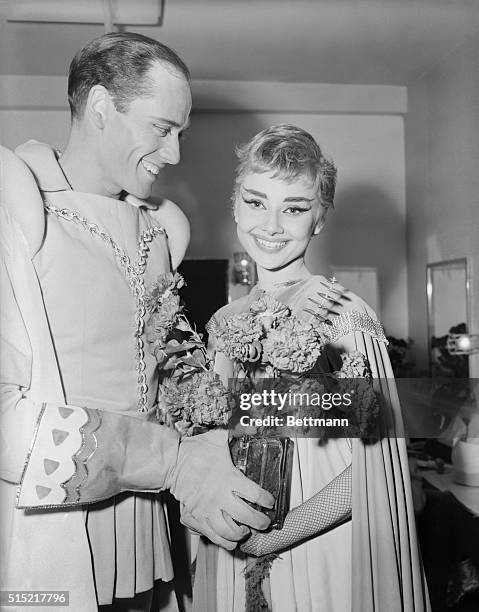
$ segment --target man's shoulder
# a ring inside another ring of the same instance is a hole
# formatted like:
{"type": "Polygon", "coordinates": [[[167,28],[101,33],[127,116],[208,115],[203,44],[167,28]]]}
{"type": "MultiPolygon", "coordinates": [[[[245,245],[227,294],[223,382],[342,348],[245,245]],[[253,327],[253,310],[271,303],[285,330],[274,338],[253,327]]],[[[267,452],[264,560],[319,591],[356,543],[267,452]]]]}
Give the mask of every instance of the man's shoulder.
{"type": "Polygon", "coordinates": [[[173,269],[177,269],[183,259],[189,244],[190,238],[190,224],[186,215],[176,203],[168,199],[152,200],[144,203],[147,209],[147,213],[153,217],[156,223],[159,223],[166,231],[173,269]]]}
{"type": "Polygon", "coordinates": [[[0,204],[2,208],[14,221],[20,228],[26,239],[32,256],[37,252],[43,239],[45,223],[43,201],[35,179],[27,164],[15,153],[0,145],[0,165],[2,189],[0,199],[0,204]]]}

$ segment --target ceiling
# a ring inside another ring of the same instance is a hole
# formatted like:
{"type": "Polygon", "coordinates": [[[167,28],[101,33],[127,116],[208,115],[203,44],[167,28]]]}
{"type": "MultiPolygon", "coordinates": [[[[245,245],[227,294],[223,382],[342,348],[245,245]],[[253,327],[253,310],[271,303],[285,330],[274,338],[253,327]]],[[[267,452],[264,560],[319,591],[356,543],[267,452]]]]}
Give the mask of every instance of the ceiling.
{"type": "MultiPolygon", "coordinates": [[[[125,27],[158,39],[176,49],[189,65],[194,79],[379,84],[406,85],[450,54],[467,39],[479,33],[479,0],[165,0],[163,26],[125,27]]],[[[0,74],[65,75],[71,58],[86,41],[104,32],[102,25],[6,22],[3,17],[0,26],[0,74]]],[[[63,0],[72,3],[86,0],[63,0]]]]}

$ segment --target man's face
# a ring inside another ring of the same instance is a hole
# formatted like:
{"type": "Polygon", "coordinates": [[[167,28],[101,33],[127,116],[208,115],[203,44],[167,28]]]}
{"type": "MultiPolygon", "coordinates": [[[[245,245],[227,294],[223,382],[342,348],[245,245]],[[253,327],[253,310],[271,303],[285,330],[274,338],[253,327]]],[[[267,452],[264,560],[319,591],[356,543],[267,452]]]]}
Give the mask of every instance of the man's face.
{"type": "Polygon", "coordinates": [[[106,194],[113,197],[124,191],[143,199],[150,196],[153,184],[164,164],[177,164],[180,159],[179,137],[188,124],[188,120],[191,108],[191,95],[189,86],[185,78],[156,62],[147,75],[153,81],[150,96],[137,98],[130,102],[127,112],[118,112],[110,102],[106,123],[101,133],[101,156],[102,174],[106,194]]]}

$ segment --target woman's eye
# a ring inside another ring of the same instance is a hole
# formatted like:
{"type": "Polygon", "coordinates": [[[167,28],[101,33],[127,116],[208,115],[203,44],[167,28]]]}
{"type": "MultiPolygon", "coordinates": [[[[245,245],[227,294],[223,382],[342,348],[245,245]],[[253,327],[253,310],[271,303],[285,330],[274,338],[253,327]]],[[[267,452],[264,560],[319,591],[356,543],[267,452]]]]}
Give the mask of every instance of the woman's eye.
{"type": "Polygon", "coordinates": [[[298,215],[307,211],[308,209],[297,207],[295,207],[291,206],[293,207],[289,207],[284,211],[287,212],[289,214],[294,215],[298,215]]]}
{"type": "Polygon", "coordinates": [[[251,199],[247,199],[243,198],[244,202],[250,206],[251,207],[256,209],[261,208],[263,207],[263,203],[259,200],[251,199]]]}

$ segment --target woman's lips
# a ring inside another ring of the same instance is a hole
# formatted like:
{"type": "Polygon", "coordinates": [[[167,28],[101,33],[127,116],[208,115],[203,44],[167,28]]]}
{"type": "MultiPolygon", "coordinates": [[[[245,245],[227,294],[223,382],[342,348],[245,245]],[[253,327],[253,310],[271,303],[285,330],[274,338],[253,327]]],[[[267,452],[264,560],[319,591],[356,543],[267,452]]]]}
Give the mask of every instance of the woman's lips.
{"type": "Polygon", "coordinates": [[[263,250],[269,252],[273,252],[282,250],[286,245],[287,241],[283,240],[279,241],[280,240],[271,240],[263,238],[253,235],[256,244],[263,250]]]}

